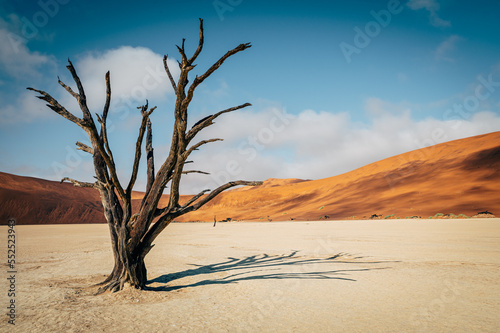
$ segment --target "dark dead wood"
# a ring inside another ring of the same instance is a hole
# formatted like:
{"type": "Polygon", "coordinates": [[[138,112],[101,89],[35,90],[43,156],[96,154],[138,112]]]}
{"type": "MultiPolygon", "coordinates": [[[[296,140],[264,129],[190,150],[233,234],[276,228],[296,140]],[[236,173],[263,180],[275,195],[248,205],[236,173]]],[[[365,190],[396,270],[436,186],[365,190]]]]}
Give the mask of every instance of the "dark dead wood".
{"type": "Polygon", "coordinates": [[[232,181],[220,186],[214,190],[210,192],[207,196],[203,198],[195,204],[186,208],[186,213],[188,212],[197,210],[210,201],[222,192],[230,188],[237,186],[258,186],[263,184],[263,181],[245,181],[239,180],[241,181],[232,181]]]}
{"type": "Polygon", "coordinates": [[[141,125],[139,130],[139,134],[136,142],[136,146],[134,162],[130,181],[126,189],[127,197],[130,197],[133,188],[135,184],[137,178],[137,174],[140,162],[141,153],[142,149],[141,148],[149,117],[156,107],[154,107],[147,111],[148,107],[148,101],[144,106],[140,107],[141,111],[142,119],[141,125]]]}
{"type": "Polygon", "coordinates": [[[83,120],[75,116],[64,108],[64,107],[60,105],[58,101],[53,98],[52,96],[47,93],[43,91],[29,87],[26,89],[34,91],[40,94],[42,96],[37,96],[37,99],[38,98],[47,102],[48,102],[47,106],[60,115],[74,123],[83,128],[83,120]]]}
{"type": "Polygon", "coordinates": [[[76,93],[68,86],[63,82],[60,79],[58,75],[58,83],[71,95],[76,99],[79,97],[77,93],[76,93]]]}
{"type": "Polygon", "coordinates": [[[108,71],[105,76],[106,90],[106,99],[105,104],[103,110],[102,119],[105,124],[106,122],[109,110],[111,99],[111,93],[110,76],[110,72],[108,71]]]}
{"type": "Polygon", "coordinates": [[[141,203],[141,208],[144,206],[145,200],[151,190],[155,177],[154,154],[154,150],[152,144],[152,127],[151,120],[148,118],[146,126],[146,144],[145,151],[146,149],[147,172],[146,170],[147,176],[147,181],[145,194],[143,199],[141,203]]]}
{"type": "Polygon", "coordinates": [[[195,173],[207,175],[210,175],[210,173],[202,171],[196,170],[189,170],[185,171],[182,171],[182,174],[188,174],[195,173]]]}
{"type": "Polygon", "coordinates": [[[83,86],[79,77],[71,61],[68,58],[68,63],[67,68],[70,72],[77,86],[78,90],[78,94],[72,94],[77,100],[80,106],[80,108],[83,114],[83,119],[90,121],[92,120],[92,117],[87,105],[86,101],[86,97],[83,86]]]}
{"type": "Polygon", "coordinates": [[[196,87],[200,84],[214,72],[231,56],[246,49],[251,47],[251,43],[245,43],[239,45],[225,54],[203,74],[200,76],[196,76],[193,83],[190,86],[185,100],[183,101],[182,108],[187,108],[193,97],[196,87]]]}
{"type": "Polygon", "coordinates": [[[251,106],[251,104],[249,103],[244,103],[244,104],[226,109],[219,112],[211,116],[207,117],[202,121],[192,127],[186,135],[186,140],[189,142],[203,129],[213,124],[213,120],[214,120],[221,115],[226,113],[235,111],[246,107],[251,106]]]}
{"type": "Polygon", "coordinates": [[[199,29],[200,29],[199,41],[198,46],[196,50],[192,56],[188,61],[189,64],[192,64],[197,58],[201,52],[203,47],[204,41],[204,34],[203,23],[203,19],[200,18],[199,21],[200,21],[200,25],[199,29]]]}
{"type": "MultiPolygon", "coordinates": [[[[224,140],[219,138],[213,138],[215,139],[203,140],[194,145],[188,149],[186,151],[183,155],[184,160],[186,160],[192,152],[196,150],[203,145],[213,142],[222,141],[224,140]]],[[[184,164],[186,164],[193,161],[185,161],[184,164]]]]}
{"type": "Polygon", "coordinates": [[[84,182],[66,177],[61,181],[71,182],[74,186],[94,188],[99,192],[111,238],[111,245],[114,257],[114,267],[110,274],[101,284],[100,292],[109,291],[113,292],[122,290],[127,283],[136,288],[144,289],[147,281],[147,272],[144,259],[154,245],[155,238],[176,218],[200,208],[225,190],[237,186],[257,186],[263,182],[236,181],[230,182],[218,187],[213,191],[207,190],[202,191],[181,205],[179,187],[182,176],[191,173],[209,174],[198,170],[184,170],[185,165],[191,162],[186,160],[191,153],[206,144],[223,140],[219,138],[204,140],[190,146],[191,142],[201,130],[213,124],[215,119],[224,114],[250,106],[248,103],[226,109],[203,118],[188,129],[188,107],[192,99],[196,88],[223,64],[229,57],[250,47],[250,43],[242,44],[227,52],[204,73],[195,77],[192,83],[189,82],[190,72],[196,67],[194,63],[203,50],[204,40],[203,20],[200,18],[200,31],[198,45],[191,57],[187,57],[184,38],[177,48],[181,56],[179,77],[175,80],[168,66],[168,57],[164,56],[163,63],[176,97],[172,138],[169,151],[157,171],[155,168],[153,145],[152,123],[150,116],[156,107],[150,108],[147,103],[139,108],[142,116],[134,152],[134,160],[129,181],[125,190],[117,177],[117,169],[108,138],[107,121],[111,105],[111,81],[109,72],[105,74],[106,92],[106,100],[101,114],[95,114],[100,127],[99,131],[88,107],[84,88],[75,68],[69,59],[67,68],[70,72],[76,85],[76,91],[58,78],[58,84],[77,100],[83,116],[79,118],[64,108],[59,102],[46,92],[31,88],[27,88],[38,93],[37,97],[47,102],[49,108],[82,128],[87,134],[90,140],[90,145],[77,142],[77,149],[92,154],[96,183],[84,182]],[[143,148],[146,154],[146,172],[147,178],[146,191],[138,211],[132,212],[131,195],[138,176],[143,148]],[[170,195],[168,204],[162,208],[158,208],[159,202],[168,183],[170,195]]]}
{"type": "Polygon", "coordinates": [[[183,209],[189,206],[194,202],[204,195],[206,193],[211,191],[208,189],[206,189],[202,191],[201,192],[194,196],[185,203],[185,204],[180,208],[183,209]]]}
{"type": "Polygon", "coordinates": [[[172,75],[168,66],[167,59],[168,59],[168,55],[165,55],[163,59],[164,68],[168,76],[175,94],[177,95],[177,86],[175,81],[172,75]]]}
{"type": "Polygon", "coordinates": [[[81,150],[86,152],[92,155],[94,154],[94,150],[90,147],[85,144],[82,143],[78,141],[77,143],[76,141],[77,148],[78,146],[77,150],[81,150]]]}
{"type": "Polygon", "coordinates": [[[59,182],[62,183],[65,181],[71,182],[74,186],[79,187],[87,187],[94,188],[98,185],[96,183],[92,183],[79,181],[68,177],[65,177],[59,182]]]}

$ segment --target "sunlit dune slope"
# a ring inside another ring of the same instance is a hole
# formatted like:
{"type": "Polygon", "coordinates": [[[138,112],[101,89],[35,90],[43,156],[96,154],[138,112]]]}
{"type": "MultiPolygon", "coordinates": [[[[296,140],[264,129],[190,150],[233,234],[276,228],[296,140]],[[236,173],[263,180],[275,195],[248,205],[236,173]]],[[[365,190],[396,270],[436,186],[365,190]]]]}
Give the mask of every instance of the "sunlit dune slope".
{"type": "MultiPolygon", "coordinates": [[[[488,134],[449,142],[417,150],[382,160],[344,174],[329,178],[317,180],[283,179],[267,179],[261,187],[244,187],[224,192],[200,210],[181,217],[178,221],[213,221],[215,215],[218,221],[229,218],[235,220],[303,220],[359,218],[368,218],[374,214],[385,216],[392,215],[401,217],[414,216],[428,217],[437,213],[448,213],[472,215],[485,209],[500,216],[500,135],[500,131],[488,134]]],[[[6,224],[9,217],[13,217],[21,224],[56,223],[97,223],[104,222],[99,196],[96,191],[45,180],[0,173],[0,210],[1,224],[6,224]]],[[[134,207],[139,206],[142,194],[138,192],[133,194],[134,207]]],[[[160,202],[165,205],[169,201],[166,195],[160,202]]]]}
{"type": "Polygon", "coordinates": [[[453,141],[413,151],[376,162],[347,173],[330,178],[306,181],[269,179],[260,187],[236,189],[225,193],[201,209],[186,216],[183,220],[212,220],[215,214],[218,220],[229,218],[235,219],[274,220],[316,220],[321,218],[340,219],[352,217],[367,218],[374,214],[385,216],[393,214],[400,217],[415,216],[428,217],[437,213],[448,213],[472,215],[485,209],[500,216],[500,131],[488,134],[453,141]]]}

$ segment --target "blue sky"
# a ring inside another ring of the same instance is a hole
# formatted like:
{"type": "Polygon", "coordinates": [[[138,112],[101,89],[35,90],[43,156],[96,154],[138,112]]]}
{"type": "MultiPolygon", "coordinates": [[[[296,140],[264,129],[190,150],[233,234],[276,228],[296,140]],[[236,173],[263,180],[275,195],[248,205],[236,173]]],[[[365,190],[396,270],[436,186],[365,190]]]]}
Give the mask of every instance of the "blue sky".
{"type": "MultiPolygon", "coordinates": [[[[67,176],[92,181],[92,164],[88,154],[75,150],[74,142],[87,140],[80,128],[55,114],[25,88],[29,86],[48,91],[77,116],[81,114],[72,98],[57,83],[57,75],[67,84],[74,84],[65,66],[68,58],[72,60],[84,83],[92,112],[101,112],[104,100],[104,73],[110,69],[113,91],[111,145],[119,164],[119,176],[125,184],[131,170],[133,149],[140,119],[136,108],[147,99],[159,108],[152,114],[156,163],[160,164],[168,149],[172,121],[173,93],[162,67],[162,56],[168,54],[173,69],[179,56],[175,46],[185,38],[188,52],[193,52],[198,42],[198,17],[204,18],[205,46],[195,71],[199,75],[228,50],[243,42],[251,42],[253,47],[231,58],[198,89],[190,110],[190,123],[224,108],[250,102],[252,107],[228,115],[206,130],[200,138],[221,137],[225,142],[211,144],[193,155],[194,168],[211,172],[211,176],[189,175],[184,179],[183,192],[191,193],[217,185],[231,179],[262,180],[269,178],[293,178],[316,179],[337,175],[390,156],[446,141],[500,130],[500,43],[498,38],[500,5],[492,1],[415,0],[395,1],[257,1],[243,0],[173,1],[105,1],[53,0],[29,1],[14,0],[0,4],[0,152],[2,156],[0,171],[54,180],[67,176]]],[[[140,177],[137,190],[144,186],[144,177],[140,177]]]]}

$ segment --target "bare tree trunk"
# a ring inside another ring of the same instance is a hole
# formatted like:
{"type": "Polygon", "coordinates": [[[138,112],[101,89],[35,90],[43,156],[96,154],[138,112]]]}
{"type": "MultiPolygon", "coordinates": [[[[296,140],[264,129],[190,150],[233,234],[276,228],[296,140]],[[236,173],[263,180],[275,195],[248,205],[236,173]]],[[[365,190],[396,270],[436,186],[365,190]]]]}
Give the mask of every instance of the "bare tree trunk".
{"type": "Polygon", "coordinates": [[[139,289],[144,289],[147,281],[147,270],[144,261],[144,255],[135,255],[126,251],[126,238],[121,237],[117,240],[119,244],[118,248],[113,248],[113,252],[115,257],[115,266],[109,277],[100,284],[104,286],[100,288],[99,292],[103,292],[109,290],[114,292],[122,289],[127,285],[139,289]]]}
{"type": "Polygon", "coordinates": [[[106,101],[101,115],[96,114],[100,127],[99,132],[88,106],[83,86],[72,63],[68,61],[68,68],[79,91],[77,92],[59,80],[59,84],[76,99],[83,114],[80,119],[66,109],[55,99],[44,91],[28,88],[40,94],[39,98],[47,102],[49,107],[55,112],[79,126],[88,134],[92,146],[77,142],[77,149],[87,152],[93,156],[96,183],[83,182],[68,178],[62,179],[81,187],[91,187],[99,191],[105,215],[109,228],[114,259],[114,267],[109,276],[101,283],[100,291],[120,291],[127,285],[144,290],[147,280],[147,272],[144,259],[151,249],[157,236],[177,217],[198,209],[214,198],[223,191],[234,186],[253,186],[263,184],[259,182],[238,180],[226,183],[211,191],[205,190],[194,196],[183,205],[179,203],[179,188],[182,176],[189,173],[207,173],[197,170],[183,170],[191,153],[205,144],[222,140],[218,138],[201,141],[190,146],[191,142],[201,130],[211,125],[216,118],[226,113],[231,112],[250,106],[248,103],[222,110],[200,120],[191,128],[187,129],[188,108],[196,88],[200,84],[214,72],[231,56],[250,47],[249,43],[239,45],[225,54],[204,73],[197,76],[189,86],[188,73],[195,68],[194,62],[202,51],[204,40],[203,22],[200,18],[200,33],[198,47],[189,59],[185,53],[184,40],[181,47],[177,46],[182,59],[179,63],[180,75],[176,83],[167,64],[167,56],[164,57],[164,66],[176,96],[174,129],[169,154],[155,174],[152,140],[152,125],[149,117],[157,107],[149,108],[147,99],[145,105],[139,107],[142,118],[136,143],[134,160],[131,177],[125,188],[119,180],[113,155],[109,145],[107,129],[107,119],[111,98],[110,72],[105,74],[106,90],[106,101]],[[138,212],[133,215],[131,195],[136,181],[141,158],[142,144],[146,136],[145,148],[147,167],[147,180],[146,191],[138,212]],[[158,204],[168,183],[170,187],[170,201],[165,207],[159,208],[158,204]]]}

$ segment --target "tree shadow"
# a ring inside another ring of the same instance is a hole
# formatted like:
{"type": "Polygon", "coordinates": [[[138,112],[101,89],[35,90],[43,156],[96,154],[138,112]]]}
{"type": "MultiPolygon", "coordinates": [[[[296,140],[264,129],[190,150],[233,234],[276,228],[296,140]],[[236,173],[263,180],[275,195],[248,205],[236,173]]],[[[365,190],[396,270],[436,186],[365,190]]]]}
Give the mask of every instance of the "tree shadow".
{"type": "Polygon", "coordinates": [[[348,276],[353,272],[357,272],[386,269],[392,268],[390,267],[366,267],[366,265],[386,264],[394,261],[359,261],[362,257],[352,257],[345,253],[340,253],[330,257],[324,258],[309,258],[297,256],[298,251],[294,251],[287,255],[275,256],[271,256],[267,254],[255,255],[241,259],[229,257],[227,261],[205,265],[192,264],[195,268],[173,273],[165,274],[148,281],[147,284],[147,290],[159,291],[171,291],[181,289],[207,285],[228,284],[251,280],[267,280],[271,279],[275,280],[290,279],[328,279],[341,280],[355,282],[356,280],[348,276]],[[187,277],[206,275],[211,275],[223,272],[233,273],[224,277],[210,278],[187,284],[168,286],[170,282],[187,277]],[[360,265],[364,267],[357,268],[328,270],[318,270],[319,265],[324,265],[327,264],[343,264],[360,265]],[[164,284],[159,286],[149,286],[152,284],[164,284]],[[318,265],[313,267],[310,265],[318,265]]]}

